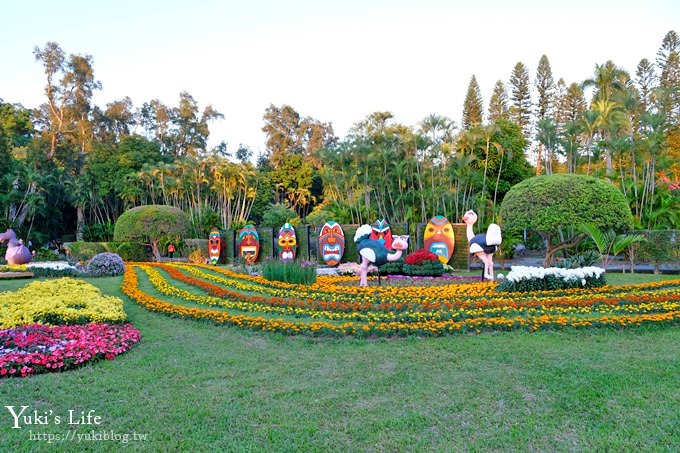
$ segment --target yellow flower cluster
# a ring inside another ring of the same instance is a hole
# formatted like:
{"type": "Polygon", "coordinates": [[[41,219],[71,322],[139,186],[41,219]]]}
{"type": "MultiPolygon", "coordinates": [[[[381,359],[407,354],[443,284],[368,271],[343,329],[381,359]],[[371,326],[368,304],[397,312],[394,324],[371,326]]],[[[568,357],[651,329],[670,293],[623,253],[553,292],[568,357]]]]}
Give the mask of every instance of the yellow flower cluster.
{"type": "Polygon", "coordinates": [[[657,284],[521,293],[498,293],[493,283],[457,284],[428,287],[383,287],[359,288],[355,277],[318,277],[316,285],[298,286],[235,273],[219,268],[200,265],[130,265],[123,284],[124,292],[149,309],[180,317],[204,319],[262,330],[291,333],[350,335],[441,335],[450,333],[521,329],[530,331],[568,327],[621,327],[646,324],[677,324],[680,319],[680,279],[657,284]],[[137,270],[144,270],[145,277],[164,298],[159,299],[145,293],[140,289],[137,270]],[[219,308],[193,308],[194,304],[219,308]]]}
{"type": "Polygon", "coordinates": [[[82,280],[70,278],[61,278],[42,281],[34,281],[20,290],[0,293],[0,329],[4,329],[29,324],[37,323],[51,325],[97,323],[117,323],[125,321],[126,317],[121,299],[115,297],[102,295],[98,288],[82,280]]]}

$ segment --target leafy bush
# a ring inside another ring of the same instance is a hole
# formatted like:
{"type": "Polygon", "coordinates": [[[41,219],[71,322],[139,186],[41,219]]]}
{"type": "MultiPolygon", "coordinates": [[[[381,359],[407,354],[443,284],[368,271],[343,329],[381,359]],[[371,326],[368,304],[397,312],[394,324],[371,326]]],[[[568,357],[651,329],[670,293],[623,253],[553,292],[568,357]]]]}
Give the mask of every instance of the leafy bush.
{"type": "Polygon", "coordinates": [[[592,250],[587,250],[580,254],[561,259],[557,262],[556,267],[566,269],[574,269],[591,266],[595,264],[600,258],[599,252],[592,250]]]}
{"type": "Polygon", "coordinates": [[[114,233],[114,241],[121,242],[131,241],[151,245],[156,259],[160,260],[159,244],[171,240],[178,242],[178,238],[183,238],[189,235],[190,227],[189,217],[181,210],[175,207],[160,205],[148,205],[133,208],[123,213],[116,222],[114,233]]]}
{"type": "Polygon", "coordinates": [[[95,255],[88,263],[87,272],[92,276],[111,276],[120,275],[125,272],[125,266],[121,257],[115,253],[106,252],[95,255]]]}
{"type": "Polygon", "coordinates": [[[125,261],[130,262],[138,262],[147,261],[149,258],[146,246],[143,244],[131,242],[118,243],[115,249],[116,253],[125,261]]]}
{"type": "Polygon", "coordinates": [[[378,268],[380,275],[402,275],[403,273],[404,260],[405,259],[401,258],[396,261],[388,262],[378,268]]]}
{"type": "Polygon", "coordinates": [[[310,285],[316,282],[316,263],[305,261],[299,262],[295,261],[287,262],[268,260],[262,264],[262,276],[266,279],[272,281],[278,281],[295,284],[306,285],[310,285]]]}
{"type": "Polygon", "coordinates": [[[576,269],[565,269],[554,267],[547,268],[526,266],[512,266],[511,270],[505,278],[498,276],[503,281],[496,287],[497,291],[506,292],[527,292],[545,290],[556,290],[572,288],[591,288],[604,286],[606,282],[604,269],[599,267],[587,267],[576,269]]]}
{"type": "Polygon", "coordinates": [[[424,249],[420,249],[408,255],[404,260],[403,271],[404,275],[419,276],[441,276],[444,272],[444,267],[436,254],[424,249]]]}
{"type": "Polygon", "coordinates": [[[79,241],[77,242],[65,243],[63,246],[69,259],[74,262],[82,262],[90,260],[91,258],[100,253],[111,251],[107,243],[97,242],[87,242],[79,241]]]}

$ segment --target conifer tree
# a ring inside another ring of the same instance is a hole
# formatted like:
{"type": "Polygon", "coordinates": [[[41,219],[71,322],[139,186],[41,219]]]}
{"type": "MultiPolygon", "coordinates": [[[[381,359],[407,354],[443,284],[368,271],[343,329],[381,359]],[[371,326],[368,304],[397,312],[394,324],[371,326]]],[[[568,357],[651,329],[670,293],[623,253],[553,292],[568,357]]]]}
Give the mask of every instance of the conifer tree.
{"type": "Polygon", "coordinates": [[[539,61],[536,76],[535,84],[538,96],[536,108],[537,119],[540,120],[545,119],[552,116],[555,102],[555,85],[550,64],[546,55],[542,55],[539,61]]]}
{"type": "Polygon", "coordinates": [[[532,103],[531,98],[531,94],[530,79],[528,70],[522,62],[518,62],[513,69],[510,80],[512,105],[510,109],[510,116],[513,121],[520,126],[525,136],[528,137],[530,132],[531,110],[532,103]]]}
{"type": "Polygon", "coordinates": [[[474,126],[482,124],[483,119],[483,103],[480,89],[477,81],[475,75],[472,75],[464,103],[462,118],[462,127],[467,130],[474,126]]]}
{"type": "Polygon", "coordinates": [[[508,95],[505,86],[501,80],[498,80],[495,85],[489,104],[488,114],[489,122],[494,123],[501,119],[508,120],[509,116],[508,95]]]}
{"type": "Polygon", "coordinates": [[[677,126],[680,122],[680,38],[676,32],[672,30],[667,33],[662,42],[662,46],[657,53],[657,65],[660,71],[660,79],[659,83],[662,93],[660,104],[661,110],[667,117],[671,124],[677,126]]]}

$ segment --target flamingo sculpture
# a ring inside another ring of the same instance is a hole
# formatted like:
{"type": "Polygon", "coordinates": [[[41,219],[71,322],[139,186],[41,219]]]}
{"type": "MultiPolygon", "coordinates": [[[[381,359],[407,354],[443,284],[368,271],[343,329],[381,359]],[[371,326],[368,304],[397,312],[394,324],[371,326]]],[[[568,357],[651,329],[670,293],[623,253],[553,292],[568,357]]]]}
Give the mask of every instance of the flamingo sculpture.
{"type": "Polygon", "coordinates": [[[18,240],[15,232],[11,229],[9,229],[5,232],[0,234],[0,243],[7,242],[7,251],[5,255],[5,258],[8,264],[27,264],[32,258],[32,254],[29,249],[18,240]]]}
{"type": "Polygon", "coordinates": [[[354,240],[357,245],[357,250],[361,258],[361,271],[360,286],[367,286],[367,276],[369,264],[373,264],[379,267],[388,262],[398,260],[402,255],[403,251],[408,249],[408,235],[396,235],[392,237],[392,248],[395,250],[393,254],[380,240],[369,239],[372,229],[370,225],[362,225],[356,232],[354,240]]]}
{"type": "Polygon", "coordinates": [[[502,242],[501,231],[498,225],[493,223],[489,225],[486,234],[475,234],[473,230],[473,225],[477,222],[478,218],[477,214],[473,211],[469,209],[462,218],[463,222],[467,225],[466,231],[469,244],[469,253],[479,258],[482,262],[484,266],[483,278],[492,281],[494,278],[494,270],[493,255],[497,248],[502,242]]]}

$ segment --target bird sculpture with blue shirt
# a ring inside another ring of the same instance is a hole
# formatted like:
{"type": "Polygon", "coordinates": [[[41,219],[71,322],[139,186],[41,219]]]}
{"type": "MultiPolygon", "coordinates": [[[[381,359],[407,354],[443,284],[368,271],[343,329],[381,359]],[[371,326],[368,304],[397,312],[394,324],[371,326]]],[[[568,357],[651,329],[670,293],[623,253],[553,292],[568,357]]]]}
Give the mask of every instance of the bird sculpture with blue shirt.
{"type": "Polygon", "coordinates": [[[357,245],[357,251],[361,258],[361,275],[360,286],[367,286],[367,279],[368,267],[372,264],[379,267],[388,262],[398,260],[402,255],[403,251],[408,250],[408,235],[396,235],[392,237],[392,245],[394,252],[386,247],[382,241],[378,240],[370,239],[372,228],[368,225],[362,225],[355,234],[354,241],[357,245]]]}

